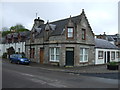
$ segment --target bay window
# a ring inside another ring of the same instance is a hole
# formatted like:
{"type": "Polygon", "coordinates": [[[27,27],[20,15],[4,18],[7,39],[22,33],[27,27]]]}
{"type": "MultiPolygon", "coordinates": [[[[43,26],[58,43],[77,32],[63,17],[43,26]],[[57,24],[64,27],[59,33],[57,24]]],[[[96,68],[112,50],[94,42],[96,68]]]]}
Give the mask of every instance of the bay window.
{"type": "Polygon", "coordinates": [[[80,62],[88,62],[88,49],[86,48],[80,48],[80,62]]]}
{"type": "Polygon", "coordinates": [[[50,61],[59,62],[60,55],[60,51],[59,48],[50,48],[50,61]]]}

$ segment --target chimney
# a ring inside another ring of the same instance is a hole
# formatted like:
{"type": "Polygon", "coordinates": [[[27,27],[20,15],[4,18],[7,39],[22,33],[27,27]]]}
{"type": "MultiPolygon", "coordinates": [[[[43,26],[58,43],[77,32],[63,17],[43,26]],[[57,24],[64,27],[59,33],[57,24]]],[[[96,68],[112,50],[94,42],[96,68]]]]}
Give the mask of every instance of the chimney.
{"type": "Polygon", "coordinates": [[[35,26],[40,26],[38,25],[44,24],[44,20],[40,19],[40,17],[36,18],[38,19],[34,19],[34,22],[35,26]]]}
{"type": "Polygon", "coordinates": [[[107,35],[105,33],[104,31],[104,35],[107,35]]]}

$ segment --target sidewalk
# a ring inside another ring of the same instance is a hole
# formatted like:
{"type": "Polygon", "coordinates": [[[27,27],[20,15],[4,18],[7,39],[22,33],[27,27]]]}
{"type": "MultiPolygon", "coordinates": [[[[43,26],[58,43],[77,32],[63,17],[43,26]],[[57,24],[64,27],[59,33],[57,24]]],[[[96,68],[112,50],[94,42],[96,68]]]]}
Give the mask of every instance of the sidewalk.
{"type": "MultiPolygon", "coordinates": [[[[120,75],[119,70],[107,70],[107,69],[106,65],[102,65],[88,66],[73,67],[62,67],[50,65],[43,64],[31,63],[31,65],[30,66],[39,68],[47,70],[55,71],[59,72],[63,72],[71,74],[83,75],[87,76],[98,77],[111,79],[115,79],[119,80],[120,79],[120,75]]],[[[120,69],[120,66],[119,67],[120,69]]]]}
{"type": "Polygon", "coordinates": [[[117,73],[120,71],[116,70],[108,70],[106,66],[107,65],[100,65],[86,66],[72,67],[61,67],[53,65],[43,64],[33,63],[33,62],[29,65],[35,67],[39,67],[50,70],[57,71],[69,72],[70,74],[70,72],[73,73],[117,73]]]}
{"type": "MultiPolygon", "coordinates": [[[[99,73],[97,74],[102,73],[117,73],[120,71],[118,70],[108,70],[106,66],[107,65],[91,65],[93,66],[90,65],[86,66],[72,67],[61,67],[53,65],[45,64],[41,64],[33,62],[30,62],[32,63],[28,66],[42,68],[43,69],[55,71],[59,71],[71,73],[99,73]]],[[[4,60],[3,61],[8,62],[10,61],[6,59],[2,59],[4,60]]],[[[120,66],[119,64],[119,68],[120,70],[120,66]]]]}

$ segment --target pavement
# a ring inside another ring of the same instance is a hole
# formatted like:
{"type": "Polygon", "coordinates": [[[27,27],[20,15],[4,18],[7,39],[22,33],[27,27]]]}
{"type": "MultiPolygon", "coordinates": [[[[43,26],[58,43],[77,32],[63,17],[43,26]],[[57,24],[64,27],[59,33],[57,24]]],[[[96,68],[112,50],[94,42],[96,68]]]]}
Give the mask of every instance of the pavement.
{"type": "Polygon", "coordinates": [[[72,72],[77,73],[117,73],[120,71],[118,70],[109,70],[107,69],[107,65],[90,65],[86,66],[72,67],[73,66],[69,67],[62,67],[55,65],[44,64],[40,64],[32,62],[30,65],[31,66],[36,67],[40,67],[51,70],[58,71],[72,72]]]}
{"type": "MultiPolygon", "coordinates": [[[[72,67],[60,67],[58,66],[45,64],[31,63],[31,65],[29,66],[36,67],[40,67],[40,68],[54,71],[61,72],[69,73],[74,74],[87,76],[98,77],[112,79],[116,79],[120,80],[120,75],[119,70],[110,70],[107,69],[107,65],[92,65],[86,66],[72,67]]],[[[120,69],[120,63],[119,65],[119,69],[120,69]]]]}
{"type": "MultiPolygon", "coordinates": [[[[119,70],[110,70],[107,69],[107,65],[92,65],[86,66],[72,67],[60,67],[55,65],[43,64],[39,64],[34,62],[30,62],[32,63],[28,66],[32,67],[39,68],[47,70],[55,71],[60,72],[70,73],[77,74],[85,75],[92,76],[100,77],[114,79],[120,79],[120,75],[119,70]]],[[[8,60],[6,59],[3,60],[8,62],[8,60]]],[[[120,69],[120,63],[119,65],[119,69],[120,69]]]]}

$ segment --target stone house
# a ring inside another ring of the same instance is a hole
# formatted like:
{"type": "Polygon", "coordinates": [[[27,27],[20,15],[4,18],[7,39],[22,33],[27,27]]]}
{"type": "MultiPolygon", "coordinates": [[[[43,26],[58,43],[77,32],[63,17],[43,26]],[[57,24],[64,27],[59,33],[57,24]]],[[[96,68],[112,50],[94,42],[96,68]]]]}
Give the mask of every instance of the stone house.
{"type": "Polygon", "coordinates": [[[34,24],[32,30],[31,29],[31,34],[28,40],[26,40],[26,45],[25,43],[26,49],[26,55],[31,61],[36,62],[42,64],[56,64],[60,66],[76,66],[89,65],[93,65],[95,62],[95,51],[94,46],[95,48],[94,34],[89,23],[85,13],[83,9],[81,14],[77,16],[71,17],[64,19],[52,22],[47,22],[45,25],[44,22],[45,21],[41,20],[38,16],[38,18],[34,20],[34,24]]]}

